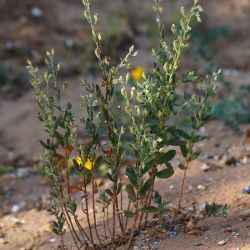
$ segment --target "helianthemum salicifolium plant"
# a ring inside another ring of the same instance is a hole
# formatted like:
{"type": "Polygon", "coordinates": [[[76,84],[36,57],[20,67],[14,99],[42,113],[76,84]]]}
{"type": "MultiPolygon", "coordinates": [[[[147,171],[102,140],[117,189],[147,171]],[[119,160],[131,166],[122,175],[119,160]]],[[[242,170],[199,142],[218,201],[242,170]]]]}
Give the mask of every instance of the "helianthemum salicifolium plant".
{"type": "Polygon", "coordinates": [[[149,213],[158,213],[162,222],[168,210],[167,203],[162,198],[160,192],[156,191],[154,187],[157,179],[167,179],[174,175],[174,169],[171,162],[176,157],[176,151],[179,147],[185,161],[178,165],[184,172],[178,207],[181,208],[182,193],[187,170],[190,162],[199,156],[200,151],[195,148],[195,144],[203,138],[199,134],[199,130],[210,114],[209,98],[214,92],[214,83],[219,72],[206,76],[197,76],[194,72],[190,71],[183,74],[179,73],[181,58],[184,50],[188,45],[191,30],[190,23],[195,19],[200,22],[200,13],[202,9],[196,0],[189,10],[181,9],[181,18],[179,24],[172,25],[173,41],[169,43],[166,38],[162,18],[163,11],[159,0],[155,0],[153,5],[160,36],[159,48],[153,50],[154,63],[152,69],[148,69],[146,74],[143,68],[138,67],[132,72],[130,58],[138,55],[133,46],[130,47],[128,54],[117,63],[102,54],[102,34],[97,31],[98,15],[91,12],[89,0],[83,0],[85,18],[90,26],[92,36],[96,47],[94,52],[99,64],[101,79],[92,84],[86,80],[82,82],[82,104],[83,114],[81,120],[77,121],[70,102],[64,106],[61,101],[61,94],[65,87],[57,84],[57,77],[61,65],[55,65],[54,58],[54,51],[48,52],[45,61],[49,69],[42,74],[29,61],[27,67],[32,77],[32,85],[36,92],[36,97],[39,108],[38,117],[46,129],[48,139],[40,142],[46,150],[42,158],[50,185],[52,205],[50,211],[55,215],[54,232],[61,237],[61,246],[65,246],[64,239],[65,227],[69,230],[77,248],[110,248],[114,249],[122,242],[127,242],[126,248],[130,249],[136,230],[140,228],[147,223],[149,213]],[[199,94],[183,93],[177,93],[177,87],[195,83],[200,89],[199,94]],[[99,191],[96,182],[97,176],[105,176],[110,183],[109,188],[99,191]],[[125,140],[130,146],[133,160],[128,161],[124,158],[125,140]],[[87,143],[82,143],[78,136],[78,130],[82,128],[82,124],[88,137],[87,143]],[[72,166],[79,174],[79,181],[72,180],[70,173],[72,166]],[[183,119],[190,125],[185,131],[176,125],[183,119]],[[72,193],[81,195],[80,204],[74,200],[72,193]],[[102,206],[102,212],[97,212],[96,203],[102,206]],[[88,226],[84,227],[82,223],[82,216],[88,226]],[[122,99],[118,99],[115,94],[120,92],[122,99]],[[102,228],[98,227],[101,222],[102,228]]]}

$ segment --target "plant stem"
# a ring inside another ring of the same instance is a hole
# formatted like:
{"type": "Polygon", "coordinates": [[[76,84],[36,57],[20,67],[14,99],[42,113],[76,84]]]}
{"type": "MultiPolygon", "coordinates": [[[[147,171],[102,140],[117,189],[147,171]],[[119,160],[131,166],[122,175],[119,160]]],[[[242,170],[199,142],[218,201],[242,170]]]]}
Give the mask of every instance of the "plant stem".
{"type": "Polygon", "coordinates": [[[124,235],[124,229],[122,220],[121,215],[119,212],[119,208],[118,204],[117,195],[115,199],[116,201],[115,200],[116,206],[116,210],[118,214],[118,219],[120,227],[122,234],[123,237],[124,235]]]}
{"type": "Polygon", "coordinates": [[[69,228],[69,230],[76,246],[78,250],[79,249],[80,249],[78,246],[77,239],[75,235],[74,229],[72,223],[68,217],[67,212],[66,214],[65,208],[63,204],[64,203],[59,204],[61,205],[61,209],[64,215],[69,228]]]}
{"type": "Polygon", "coordinates": [[[77,249],[81,249],[78,247],[77,240],[82,246],[82,243],[77,234],[72,223],[72,221],[64,201],[63,200],[63,189],[61,185],[59,184],[58,183],[59,193],[60,191],[59,195],[58,199],[59,199],[61,209],[63,213],[67,223],[70,230],[70,232],[73,238],[76,245],[77,249]]]}
{"type": "Polygon", "coordinates": [[[107,205],[107,209],[106,218],[108,230],[109,231],[111,238],[112,236],[111,229],[110,228],[108,219],[109,217],[109,210],[107,205]]]}
{"type": "Polygon", "coordinates": [[[136,203],[136,208],[134,220],[133,225],[131,231],[131,232],[128,244],[126,249],[129,250],[130,250],[131,244],[134,237],[134,233],[136,226],[137,219],[139,214],[138,211],[138,200],[136,203]]]}
{"type": "Polygon", "coordinates": [[[184,184],[186,178],[187,170],[189,165],[189,161],[186,161],[186,164],[184,173],[181,186],[181,190],[178,204],[178,208],[180,211],[181,207],[181,203],[183,194],[184,184]]]}
{"type": "Polygon", "coordinates": [[[65,160],[66,172],[67,186],[67,191],[69,195],[70,193],[70,188],[69,177],[69,173],[68,158],[68,154],[66,149],[65,152],[65,160]]]}
{"type": "Polygon", "coordinates": [[[112,249],[114,250],[115,248],[115,237],[116,227],[115,225],[116,221],[116,217],[115,219],[116,215],[116,211],[115,202],[115,198],[114,196],[112,200],[113,216],[113,221],[112,236],[112,249]]]}
{"type": "Polygon", "coordinates": [[[86,240],[87,239],[89,242],[90,240],[87,234],[83,228],[82,227],[79,221],[78,220],[76,215],[74,215],[74,219],[76,224],[77,225],[80,232],[83,237],[83,238],[87,246],[88,244],[86,240]],[[86,236],[86,239],[85,238],[86,236]]]}
{"type": "Polygon", "coordinates": [[[63,240],[63,235],[60,235],[61,245],[61,249],[64,250],[65,249],[64,238],[63,240]]]}
{"type": "Polygon", "coordinates": [[[92,177],[92,202],[93,210],[94,226],[96,234],[97,237],[101,245],[103,245],[99,235],[98,233],[96,220],[96,216],[95,203],[95,197],[94,192],[95,194],[95,188],[93,176],[92,177]]]}
{"type": "MultiPolygon", "coordinates": [[[[85,202],[86,210],[85,214],[86,212],[87,221],[90,234],[91,242],[93,246],[95,246],[93,238],[92,230],[90,222],[89,214],[88,199],[87,193],[86,182],[85,176],[84,175],[83,185],[84,189],[84,193],[86,194],[85,202]]],[[[83,206],[82,209],[84,212],[83,206]]]]}
{"type": "MultiPolygon", "coordinates": [[[[125,225],[124,229],[126,233],[127,224],[128,222],[128,218],[126,217],[125,221],[125,225]]],[[[131,205],[131,202],[130,199],[128,205],[127,210],[129,210],[131,205]]]]}
{"type": "MultiPolygon", "coordinates": [[[[141,226],[143,218],[145,213],[142,212],[139,220],[138,228],[141,226]]],[[[148,192],[147,195],[145,202],[145,204],[146,206],[150,195],[150,192],[148,192]]]]}
{"type": "Polygon", "coordinates": [[[104,234],[106,241],[107,239],[107,233],[106,229],[105,216],[105,207],[103,207],[103,222],[104,234]]]}
{"type": "MultiPolygon", "coordinates": [[[[152,189],[149,194],[149,199],[148,206],[150,206],[152,201],[152,198],[154,190],[155,180],[155,176],[154,178],[152,188],[152,189]]],[[[147,212],[145,219],[145,225],[146,225],[148,218],[148,214],[147,212]]]]}

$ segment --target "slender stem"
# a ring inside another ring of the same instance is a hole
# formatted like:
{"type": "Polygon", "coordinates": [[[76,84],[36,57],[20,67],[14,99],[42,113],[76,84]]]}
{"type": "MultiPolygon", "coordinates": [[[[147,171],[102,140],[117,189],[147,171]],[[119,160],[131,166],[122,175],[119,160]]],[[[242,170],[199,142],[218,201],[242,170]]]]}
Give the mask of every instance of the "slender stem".
{"type": "Polygon", "coordinates": [[[106,241],[107,239],[107,233],[106,229],[105,216],[105,207],[103,207],[103,222],[104,234],[106,241]]]}
{"type": "Polygon", "coordinates": [[[60,204],[61,208],[61,209],[63,213],[67,223],[70,230],[69,230],[76,246],[78,250],[79,249],[80,249],[78,246],[77,240],[74,234],[74,229],[72,224],[67,215],[66,211],[65,211],[63,203],[60,204]]]}
{"type": "Polygon", "coordinates": [[[109,220],[109,210],[107,205],[107,209],[106,218],[108,230],[110,234],[111,238],[112,236],[111,229],[110,228],[108,218],[109,220]]]}
{"type": "Polygon", "coordinates": [[[96,216],[95,201],[95,194],[94,196],[95,191],[94,178],[92,175],[92,202],[93,210],[94,226],[96,235],[101,245],[103,245],[99,235],[98,233],[96,220],[96,216]]]}
{"type": "MultiPolygon", "coordinates": [[[[120,197],[120,209],[123,213],[123,191],[121,186],[120,197]]],[[[121,217],[123,228],[123,234],[125,234],[124,223],[122,214],[121,217]]],[[[120,179],[120,184],[121,182],[121,177],[120,179]]]]}
{"type": "Polygon", "coordinates": [[[115,199],[116,206],[116,210],[118,214],[118,218],[119,224],[122,234],[123,237],[124,235],[124,229],[122,220],[121,215],[119,212],[120,212],[119,209],[117,197],[117,195],[115,199]]]}
{"type": "Polygon", "coordinates": [[[62,234],[60,238],[61,244],[61,249],[64,250],[65,248],[65,246],[63,236],[62,234]]]}
{"type": "Polygon", "coordinates": [[[83,237],[83,238],[85,242],[87,246],[88,244],[86,240],[87,239],[89,242],[90,240],[87,234],[83,228],[78,220],[76,215],[74,215],[74,219],[76,224],[77,225],[80,232],[83,237]],[[86,236],[86,239],[85,238],[86,236]]]}
{"type": "Polygon", "coordinates": [[[58,199],[59,198],[61,209],[63,213],[67,223],[70,230],[70,232],[74,240],[75,244],[78,250],[79,249],[81,249],[78,246],[77,241],[78,239],[78,243],[79,241],[82,246],[82,243],[77,234],[72,223],[72,221],[70,217],[69,213],[65,204],[63,200],[63,190],[61,185],[59,184],[58,186],[60,191],[59,195],[58,199]]]}
{"type": "Polygon", "coordinates": [[[137,219],[139,214],[138,211],[138,200],[136,203],[136,207],[134,220],[133,225],[132,227],[130,236],[128,244],[126,249],[128,250],[132,249],[130,248],[131,246],[131,244],[134,237],[134,233],[136,226],[137,219]]]}
{"type": "MultiPolygon", "coordinates": [[[[69,223],[71,227],[72,231],[74,234],[76,238],[80,243],[82,245],[83,245],[82,241],[81,241],[76,232],[72,222],[71,218],[67,209],[67,208],[66,204],[62,201],[62,208],[64,208],[64,211],[66,215],[66,218],[68,218],[69,223]]],[[[62,198],[63,196],[62,189],[60,189],[61,195],[62,198]]]]}
{"type": "Polygon", "coordinates": [[[115,248],[115,237],[116,227],[115,222],[116,224],[116,217],[115,219],[116,215],[116,211],[115,202],[115,197],[113,197],[112,201],[113,217],[113,221],[112,236],[112,249],[114,250],[115,248]]]}
{"type": "Polygon", "coordinates": [[[68,155],[67,150],[65,150],[65,159],[66,173],[67,187],[67,191],[69,195],[70,193],[70,188],[69,177],[69,173],[68,158],[69,158],[68,155]]]}
{"type": "MultiPolygon", "coordinates": [[[[139,221],[138,228],[141,226],[143,218],[145,213],[141,213],[141,215],[139,221]]],[[[145,204],[146,206],[149,198],[150,192],[148,192],[147,195],[145,202],[145,204]]]]}
{"type": "Polygon", "coordinates": [[[189,165],[189,161],[187,161],[186,164],[184,173],[181,186],[181,190],[178,204],[178,208],[180,211],[181,207],[181,203],[183,194],[184,185],[186,177],[187,171],[189,165]]]}
{"type": "MultiPolygon", "coordinates": [[[[150,194],[149,195],[149,199],[148,206],[150,206],[152,201],[152,198],[154,190],[155,180],[155,176],[154,178],[152,188],[153,189],[149,192],[150,194]]],[[[148,214],[147,212],[145,219],[145,225],[146,225],[148,218],[148,214]]]]}
{"type": "MultiPolygon", "coordinates": [[[[88,201],[88,197],[86,195],[85,201],[86,211],[87,221],[89,229],[90,234],[91,242],[93,245],[93,246],[95,245],[94,242],[93,237],[92,230],[90,222],[89,213],[88,201]]],[[[86,181],[85,176],[84,179],[84,193],[87,194],[86,181]]]]}
{"type": "MultiPolygon", "coordinates": [[[[128,221],[128,219],[126,216],[125,222],[125,226],[124,229],[126,233],[126,231],[128,221]]],[[[127,210],[129,210],[131,205],[131,201],[129,201],[128,205],[127,210]]]]}

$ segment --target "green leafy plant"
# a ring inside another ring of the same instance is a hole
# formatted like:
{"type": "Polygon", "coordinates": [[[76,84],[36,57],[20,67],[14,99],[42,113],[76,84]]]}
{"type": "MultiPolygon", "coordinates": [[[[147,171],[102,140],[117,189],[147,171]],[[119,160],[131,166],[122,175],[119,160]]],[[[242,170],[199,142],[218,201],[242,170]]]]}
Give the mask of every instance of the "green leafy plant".
{"type": "Polygon", "coordinates": [[[167,207],[168,203],[167,201],[163,200],[161,196],[158,191],[155,191],[154,195],[153,196],[153,200],[156,205],[157,205],[157,209],[156,211],[158,215],[160,221],[163,226],[165,226],[165,218],[166,214],[170,211],[167,207]]]}
{"type": "Polygon", "coordinates": [[[176,155],[176,151],[179,147],[186,163],[179,166],[184,170],[178,207],[180,208],[185,178],[190,162],[198,157],[200,151],[195,148],[195,144],[203,138],[199,134],[199,130],[209,117],[211,110],[209,103],[209,97],[215,91],[213,81],[217,79],[219,72],[214,73],[210,76],[196,76],[194,72],[186,72],[183,76],[178,72],[183,52],[188,45],[190,37],[190,22],[194,17],[200,22],[201,7],[196,0],[193,6],[188,10],[181,8],[182,17],[178,26],[173,25],[171,29],[175,39],[170,43],[166,41],[162,16],[163,10],[158,0],[154,1],[153,9],[155,13],[160,35],[159,49],[153,49],[154,66],[148,73],[141,73],[142,77],[137,76],[132,85],[128,85],[131,78],[130,71],[131,67],[130,58],[137,55],[133,45],[118,64],[102,54],[102,46],[103,36],[97,29],[98,15],[91,12],[89,0],[82,0],[85,8],[84,16],[90,27],[95,47],[94,52],[99,64],[101,79],[94,82],[82,81],[82,108],[85,113],[81,119],[77,121],[70,103],[64,105],[61,100],[62,92],[65,88],[57,83],[57,75],[61,66],[54,63],[54,51],[48,52],[45,61],[48,69],[41,75],[29,60],[27,68],[32,77],[32,85],[36,92],[36,97],[39,109],[38,118],[44,126],[48,136],[47,141],[40,141],[45,150],[42,159],[45,165],[45,171],[51,186],[52,212],[56,218],[54,225],[54,232],[61,236],[62,247],[64,247],[63,236],[66,223],[77,248],[84,246],[96,248],[110,248],[115,249],[119,243],[119,239],[127,243],[126,249],[130,249],[136,231],[148,222],[148,213],[158,213],[162,217],[167,211],[167,205],[162,199],[159,193],[155,191],[155,180],[160,179],[167,179],[174,175],[174,168],[171,163],[176,155]],[[77,204],[71,193],[76,191],[80,193],[82,198],[80,207],[88,225],[88,230],[84,229],[78,218],[77,204]],[[96,179],[103,165],[105,169],[102,173],[110,183],[109,188],[101,191],[96,199],[97,188],[96,179]],[[195,95],[186,92],[181,95],[176,93],[179,86],[192,83],[200,85],[200,93],[195,95]],[[175,125],[174,120],[182,118],[181,112],[190,110],[189,115],[185,117],[190,129],[185,131],[175,125]],[[96,201],[102,205],[102,212],[104,237],[97,227],[97,218],[96,201]],[[69,161],[73,156],[73,166],[79,173],[80,177],[78,182],[75,186],[70,176],[69,161]],[[84,126],[89,139],[87,143],[82,143],[76,135],[80,125],[84,126]],[[124,138],[127,138],[133,157],[132,161],[124,160],[124,138]],[[116,99],[115,91],[120,91],[122,98],[116,99]],[[127,118],[125,123],[120,119],[121,113],[127,118]],[[151,205],[153,199],[157,206],[151,205]],[[125,166],[126,180],[123,175],[125,166]]]}
{"type": "Polygon", "coordinates": [[[213,202],[212,204],[206,203],[205,208],[205,215],[209,216],[222,217],[226,217],[230,208],[230,206],[226,204],[224,205],[220,205],[213,202]]]}
{"type": "Polygon", "coordinates": [[[217,103],[217,104],[214,108],[212,114],[212,118],[217,119],[223,120],[224,124],[233,130],[238,131],[240,130],[240,125],[242,124],[246,124],[250,123],[250,105],[249,101],[250,93],[250,89],[249,85],[241,85],[235,92],[234,90],[234,94],[228,97],[225,97],[217,103]]]}

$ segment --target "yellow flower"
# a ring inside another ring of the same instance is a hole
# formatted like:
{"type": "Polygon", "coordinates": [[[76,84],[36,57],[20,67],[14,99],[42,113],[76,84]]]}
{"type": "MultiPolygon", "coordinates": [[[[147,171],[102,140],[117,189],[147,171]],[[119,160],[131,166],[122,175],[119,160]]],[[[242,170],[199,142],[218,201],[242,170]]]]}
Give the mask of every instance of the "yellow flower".
{"type": "Polygon", "coordinates": [[[136,81],[140,81],[142,80],[142,76],[145,71],[145,69],[143,67],[139,66],[137,67],[133,70],[131,74],[134,80],[136,81]]]}
{"type": "Polygon", "coordinates": [[[84,166],[86,168],[89,170],[92,170],[93,164],[91,160],[89,159],[88,159],[84,166]]]}
{"type": "MultiPolygon", "coordinates": [[[[86,163],[85,161],[84,167],[89,170],[92,170],[93,166],[93,163],[89,158],[86,163]]],[[[82,160],[80,156],[79,155],[76,159],[76,160],[79,165],[83,165],[83,164],[82,160]]]]}

